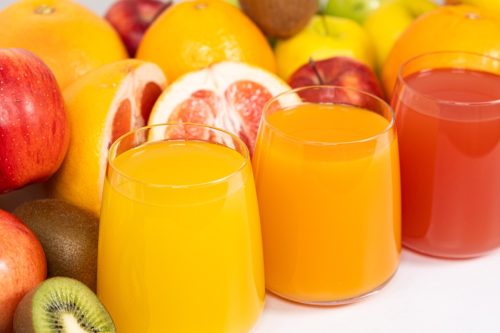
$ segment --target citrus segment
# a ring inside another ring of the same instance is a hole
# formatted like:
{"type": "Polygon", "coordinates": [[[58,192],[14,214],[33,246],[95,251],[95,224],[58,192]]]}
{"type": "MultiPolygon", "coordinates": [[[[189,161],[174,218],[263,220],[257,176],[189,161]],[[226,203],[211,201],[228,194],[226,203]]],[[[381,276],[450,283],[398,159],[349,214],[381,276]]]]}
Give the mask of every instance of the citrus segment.
{"type": "Polygon", "coordinates": [[[199,90],[195,92],[187,99],[175,108],[169,119],[170,121],[179,122],[202,123],[214,126],[215,117],[217,112],[217,106],[219,103],[219,98],[214,92],[207,90],[199,90]]]}
{"type": "Polygon", "coordinates": [[[106,65],[90,72],[74,82],[63,91],[69,117],[72,136],[68,152],[62,166],[51,182],[52,195],[99,214],[102,187],[105,174],[108,148],[114,140],[130,130],[144,126],[147,121],[145,117],[150,112],[146,108],[151,106],[159,95],[166,84],[166,80],[160,68],[154,64],[134,59],[129,59],[106,65]]]}
{"type": "MultiPolygon", "coordinates": [[[[220,99],[215,93],[209,90],[199,90],[191,94],[191,96],[176,107],[169,118],[167,122],[176,123],[200,123],[212,126],[215,126],[215,118],[217,113],[217,109],[220,99]]],[[[208,132],[203,128],[193,127],[184,128],[180,127],[166,127],[167,135],[170,139],[186,137],[186,131],[190,138],[191,137],[206,140],[210,138],[207,136],[208,132]]]]}
{"type": "Polygon", "coordinates": [[[243,141],[250,147],[254,147],[263,107],[273,96],[267,88],[258,83],[250,81],[237,81],[229,86],[224,92],[226,101],[239,117],[242,125],[239,134],[243,141]]]}
{"type": "Polygon", "coordinates": [[[138,49],[137,58],[155,62],[163,69],[167,77],[172,80],[188,72],[200,69],[220,61],[229,60],[246,62],[266,69],[275,72],[275,62],[273,53],[266,39],[254,23],[235,7],[223,1],[211,0],[182,1],[171,7],[162,14],[147,31],[138,49]]]}
{"type": "Polygon", "coordinates": [[[72,1],[66,0],[23,0],[13,4],[0,11],[0,47],[12,47],[23,48],[31,51],[41,58],[53,72],[61,88],[63,88],[73,81],[87,72],[104,64],[127,58],[126,50],[116,32],[105,20],[84,7],[72,1]]]}
{"type": "Polygon", "coordinates": [[[153,109],[148,124],[157,124],[171,122],[184,122],[201,123],[224,129],[240,136],[252,152],[261,116],[263,107],[270,98],[290,89],[288,85],[275,75],[262,69],[241,63],[233,62],[222,62],[204,69],[184,75],[169,86],[159,98],[153,109]]]}
{"type": "Polygon", "coordinates": [[[131,104],[129,100],[124,100],[120,105],[117,110],[114,116],[112,123],[112,132],[111,139],[108,144],[108,149],[115,140],[125,133],[131,129],[132,118],[131,109],[131,104]]]}

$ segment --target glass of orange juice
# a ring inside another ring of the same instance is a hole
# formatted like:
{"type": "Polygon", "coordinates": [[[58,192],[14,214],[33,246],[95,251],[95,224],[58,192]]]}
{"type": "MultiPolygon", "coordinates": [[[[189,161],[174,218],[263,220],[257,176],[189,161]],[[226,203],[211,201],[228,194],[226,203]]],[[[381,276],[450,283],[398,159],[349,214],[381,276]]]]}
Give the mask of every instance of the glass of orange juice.
{"type": "Polygon", "coordinates": [[[110,148],[102,202],[98,258],[98,295],[114,319],[118,331],[122,333],[195,332],[247,332],[253,325],[262,310],[265,296],[259,215],[251,165],[247,148],[239,138],[224,131],[202,125],[188,124],[169,124],[141,128],[122,136],[110,148]]]}
{"type": "Polygon", "coordinates": [[[296,302],[320,305],[333,305],[353,302],[378,290],[392,277],[398,267],[401,244],[400,182],[397,139],[394,128],[394,115],[390,106],[377,97],[351,89],[331,86],[317,86],[292,90],[276,97],[267,104],[264,110],[253,161],[262,227],[267,289],[274,294],[296,302]]]}

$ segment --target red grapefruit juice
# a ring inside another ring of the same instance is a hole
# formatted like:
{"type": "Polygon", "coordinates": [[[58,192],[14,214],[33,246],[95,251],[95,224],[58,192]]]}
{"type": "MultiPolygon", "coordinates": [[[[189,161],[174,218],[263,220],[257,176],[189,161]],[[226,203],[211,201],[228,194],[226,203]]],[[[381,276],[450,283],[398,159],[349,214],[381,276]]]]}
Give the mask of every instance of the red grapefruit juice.
{"type": "Polygon", "coordinates": [[[439,257],[460,258],[474,257],[491,251],[500,245],[500,76],[473,70],[443,68],[416,72],[400,80],[393,99],[400,145],[402,193],[403,241],[406,246],[416,251],[439,257]]]}

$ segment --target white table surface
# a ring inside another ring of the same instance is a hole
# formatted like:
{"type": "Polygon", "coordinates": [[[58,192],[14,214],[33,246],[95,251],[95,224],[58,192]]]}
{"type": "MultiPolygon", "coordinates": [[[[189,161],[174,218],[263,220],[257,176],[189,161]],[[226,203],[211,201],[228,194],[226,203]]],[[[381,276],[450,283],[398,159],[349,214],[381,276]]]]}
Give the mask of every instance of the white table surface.
{"type": "MultiPolygon", "coordinates": [[[[390,283],[378,293],[358,303],[339,307],[322,308],[298,305],[268,295],[264,312],[251,333],[327,333],[331,332],[348,333],[354,332],[383,333],[399,332],[410,333],[432,332],[447,333],[500,333],[500,250],[484,257],[467,260],[445,260],[426,257],[404,250],[402,254],[399,270],[390,283]]],[[[101,15],[110,4],[112,0],[80,0],[80,2],[101,15]]],[[[0,207],[12,206],[22,194],[0,195],[0,207]]],[[[0,0],[0,9],[15,1],[13,0],[0,0]]]]}

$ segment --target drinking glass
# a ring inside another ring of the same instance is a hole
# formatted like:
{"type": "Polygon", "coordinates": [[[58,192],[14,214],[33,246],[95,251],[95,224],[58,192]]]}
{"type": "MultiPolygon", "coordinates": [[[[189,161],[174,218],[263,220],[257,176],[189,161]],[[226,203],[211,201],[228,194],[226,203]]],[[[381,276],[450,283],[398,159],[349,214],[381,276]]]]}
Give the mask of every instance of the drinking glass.
{"type": "Polygon", "coordinates": [[[110,148],[102,202],[98,258],[98,295],[114,319],[118,332],[150,333],[167,332],[248,332],[262,311],[265,296],[259,215],[252,171],[247,148],[239,138],[227,132],[202,125],[190,124],[169,124],[145,127],[122,136],[110,148]]]}
{"type": "Polygon", "coordinates": [[[400,188],[398,150],[392,108],[380,98],[352,89],[332,86],[316,86],[293,90],[280,95],[271,100],[264,109],[253,161],[262,225],[267,289],[273,293],[296,302],[320,305],[332,305],[353,302],[378,290],[392,277],[398,267],[400,251],[400,188]]]}
{"type": "Polygon", "coordinates": [[[500,60],[482,55],[459,52],[438,52],[419,56],[407,62],[401,68],[392,103],[395,110],[400,145],[402,188],[403,244],[410,249],[429,255],[448,258],[466,258],[478,256],[489,252],[500,246],[500,60]]]}

